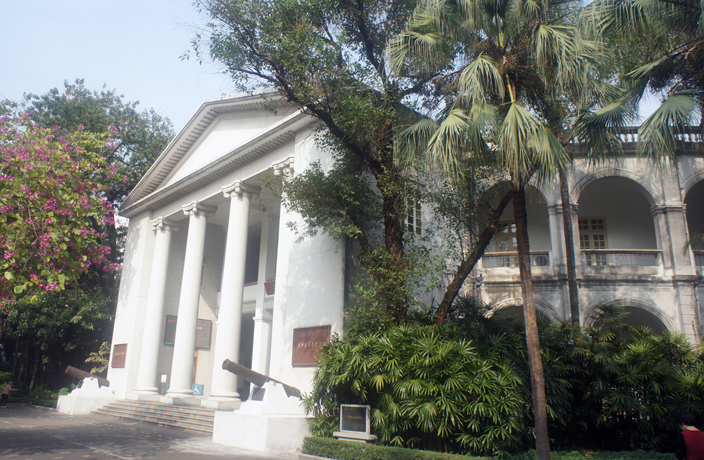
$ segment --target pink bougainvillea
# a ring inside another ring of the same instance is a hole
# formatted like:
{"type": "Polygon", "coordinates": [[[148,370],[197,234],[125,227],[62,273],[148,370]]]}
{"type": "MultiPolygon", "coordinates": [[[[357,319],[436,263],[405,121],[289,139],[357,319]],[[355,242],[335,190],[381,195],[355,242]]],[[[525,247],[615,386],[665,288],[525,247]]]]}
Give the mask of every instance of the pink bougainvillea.
{"type": "Polygon", "coordinates": [[[45,291],[63,290],[66,285],[73,282],[91,266],[100,266],[108,270],[113,269],[108,262],[110,247],[104,244],[105,238],[102,227],[113,223],[113,206],[104,196],[104,183],[115,176],[115,168],[107,164],[103,157],[109,150],[107,143],[111,133],[95,134],[80,129],[73,133],[63,134],[58,130],[38,127],[22,116],[1,116],[0,121],[0,300],[11,300],[45,291]]]}

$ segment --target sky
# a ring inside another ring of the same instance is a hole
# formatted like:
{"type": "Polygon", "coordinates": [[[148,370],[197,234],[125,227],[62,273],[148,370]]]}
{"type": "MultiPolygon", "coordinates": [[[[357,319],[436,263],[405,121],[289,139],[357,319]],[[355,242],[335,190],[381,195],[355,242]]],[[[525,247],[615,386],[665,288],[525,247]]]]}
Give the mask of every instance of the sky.
{"type": "MultiPolygon", "coordinates": [[[[0,0],[0,99],[20,100],[24,93],[44,94],[53,87],[62,89],[65,79],[72,83],[77,78],[83,78],[88,89],[99,90],[105,85],[108,90],[114,89],[128,101],[139,101],[138,109],[142,111],[152,108],[161,115],[170,118],[177,133],[181,130],[203,102],[235,94],[230,78],[214,63],[199,63],[194,59],[183,61],[180,56],[191,49],[191,42],[206,19],[196,11],[191,0],[0,0]]],[[[656,106],[656,101],[648,101],[640,115],[649,114],[656,106]]]]}
{"type": "Polygon", "coordinates": [[[234,91],[230,78],[214,63],[199,64],[195,59],[184,61],[180,57],[191,48],[191,41],[198,31],[197,25],[205,22],[203,16],[198,14],[191,0],[0,0],[0,99],[20,100],[24,93],[44,94],[53,87],[62,89],[65,80],[85,79],[85,86],[90,90],[114,89],[128,101],[139,101],[138,111],[152,109],[171,120],[177,133],[183,127],[204,101],[220,98],[234,91]]]}

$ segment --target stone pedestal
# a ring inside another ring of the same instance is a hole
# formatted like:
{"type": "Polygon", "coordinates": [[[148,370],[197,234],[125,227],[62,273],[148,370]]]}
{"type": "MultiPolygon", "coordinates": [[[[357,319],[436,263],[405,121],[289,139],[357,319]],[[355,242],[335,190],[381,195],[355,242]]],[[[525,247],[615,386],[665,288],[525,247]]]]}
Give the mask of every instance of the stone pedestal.
{"type": "Polygon", "coordinates": [[[59,396],[57,403],[57,412],[72,415],[77,415],[88,414],[116,400],[114,392],[107,387],[100,387],[96,378],[87,378],[83,380],[81,388],[76,388],[68,395],[59,396]]]}
{"type": "Polygon", "coordinates": [[[213,442],[261,452],[294,452],[301,449],[304,438],[310,435],[308,424],[309,419],[300,405],[301,399],[294,397],[287,397],[282,385],[267,381],[263,388],[265,393],[262,401],[244,401],[239,410],[232,412],[215,412],[215,418],[213,442]]]}

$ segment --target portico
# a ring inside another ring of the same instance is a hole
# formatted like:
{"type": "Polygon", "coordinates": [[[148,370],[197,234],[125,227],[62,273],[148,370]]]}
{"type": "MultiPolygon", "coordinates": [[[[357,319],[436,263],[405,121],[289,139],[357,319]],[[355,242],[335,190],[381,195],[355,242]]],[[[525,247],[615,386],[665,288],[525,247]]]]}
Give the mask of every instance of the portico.
{"type": "MultiPolygon", "coordinates": [[[[124,351],[124,362],[110,360],[109,377],[118,398],[159,400],[176,405],[197,405],[219,410],[237,410],[249,395],[249,384],[221,367],[225,358],[308,392],[314,367],[296,365],[292,358],[293,330],[330,325],[331,334],[342,332],[344,246],[324,235],[300,241],[292,228],[299,216],[287,212],[280,199],[263,185],[282,174],[293,175],[317,161],[326,168],[332,159],[315,144],[315,121],[279,100],[269,102],[277,107],[276,113],[261,109],[261,98],[253,96],[205,103],[186,128],[175,138],[122,206],[121,214],[130,219],[113,342],[124,351]]],[[[295,404],[297,415],[304,416],[303,410],[295,404]]]]}

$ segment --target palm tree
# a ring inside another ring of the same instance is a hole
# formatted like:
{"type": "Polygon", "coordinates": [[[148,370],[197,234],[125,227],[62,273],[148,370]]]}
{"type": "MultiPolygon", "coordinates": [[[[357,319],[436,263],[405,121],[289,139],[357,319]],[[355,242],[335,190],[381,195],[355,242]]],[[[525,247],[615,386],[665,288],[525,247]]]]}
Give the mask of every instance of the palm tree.
{"type": "Polygon", "coordinates": [[[591,113],[590,108],[613,96],[609,85],[601,84],[605,59],[600,40],[588,40],[583,30],[572,24],[576,19],[578,2],[569,0],[548,1],[544,0],[421,0],[403,33],[393,40],[389,49],[391,63],[399,73],[411,75],[445,69],[444,79],[438,79],[436,86],[445,105],[440,109],[441,119],[437,123],[421,122],[414,127],[427,142],[427,153],[431,159],[455,174],[462,174],[466,162],[478,161],[490,154],[504,167],[512,188],[524,316],[531,377],[537,454],[539,459],[550,458],[544,380],[533,293],[525,196],[526,187],[531,180],[539,185],[553,179],[558,172],[566,170],[571,158],[564,147],[576,136],[587,139],[587,152],[598,152],[603,145],[614,144],[614,136],[602,128],[609,124],[618,125],[626,112],[623,104],[616,104],[591,113]]]}
{"type": "Polygon", "coordinates": [[[647,90],[661,96],[662,102],[658,109],[643,122],[639,128],[638,149],[640,154],[657,161],[673,156],[677,146],[677,136],[687,128],[701,123],[704,107],[704,3],[692,0],[597,0],[584,10],[584,21],[592,26],[597,33],[609,34],[628,46],[629,36],[646,37],[645,43],[636,45],[637,57],[624,56],[624,81],[630,90],[634,101],[638,102],[647,90]]]}

